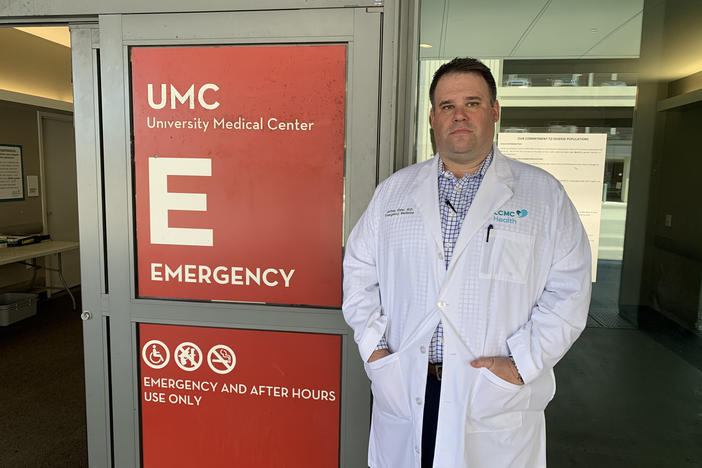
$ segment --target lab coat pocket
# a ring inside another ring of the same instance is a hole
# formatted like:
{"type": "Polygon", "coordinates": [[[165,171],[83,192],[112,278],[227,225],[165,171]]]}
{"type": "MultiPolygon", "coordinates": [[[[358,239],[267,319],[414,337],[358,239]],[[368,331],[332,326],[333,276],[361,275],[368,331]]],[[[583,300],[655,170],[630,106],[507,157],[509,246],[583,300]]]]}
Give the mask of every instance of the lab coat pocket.
{"type": "Polygon", "coordinates": [[[528,269],[532,259],[532,252],[534,241],[534,237],[528,234],[514,232],[497,229],[492,229],[489,234],[488,241],[484,245],[481,255],[480,270],[480,278],[500,280],[518,283],[526,283],[528,276],[528,269]]]}
{"type": "Polygon", "coordinates": [[[375,406],[377,410],[401,418],[410,418],[410,410],[405,386],[405,382],[398,353],[393,353],[388,356],[369,363],[364,363],[367,374],[371,381],[371,387],[375,406]]]}
{"type": "Polygon", "coordinates": [[[529,405],[531,387],[512,384],[500,378],[486,368],[480,368],[477,376],[473,394],[468,411],[467,427],[469,432],[492,432],[513,429],[520,427],[522,423],[522,411],[527,410],[529,405]]]}

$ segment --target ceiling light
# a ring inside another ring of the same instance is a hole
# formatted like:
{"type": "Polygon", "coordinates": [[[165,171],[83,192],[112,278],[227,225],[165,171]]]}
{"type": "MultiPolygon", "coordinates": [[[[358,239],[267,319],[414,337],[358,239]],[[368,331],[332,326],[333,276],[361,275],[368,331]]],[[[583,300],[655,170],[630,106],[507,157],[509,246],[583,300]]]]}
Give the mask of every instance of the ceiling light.
{"type": "Polygon", "coordinates": [[[429,44],[423,43],[419,45],[421,49],[422,48],[432,48],[433,46],[429,44]]]}

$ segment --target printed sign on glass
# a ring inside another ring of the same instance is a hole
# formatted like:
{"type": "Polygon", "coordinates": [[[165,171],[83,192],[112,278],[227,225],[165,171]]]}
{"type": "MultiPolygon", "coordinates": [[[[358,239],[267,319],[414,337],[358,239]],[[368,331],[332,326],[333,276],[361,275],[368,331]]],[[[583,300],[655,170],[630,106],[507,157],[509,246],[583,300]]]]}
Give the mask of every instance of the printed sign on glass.
{"type": "Polygon", "coordinates": [[[143,466],[147,468],[182,466],[228,467],[232,466],[274,468],[283,466],[317,468],[338,466],[339,452],[341,336],[335,335],[140,324],[140,389],[143,466]]]}
{"type": "Polygon", "coordinates": [[[136,223],[137,235],[138,296],[147,297],[258,302],[339,307],[341,300],[341,264],[346,48],[341,45],[303,45],[293,46],[147,47],[131,48],[136,223]]]}

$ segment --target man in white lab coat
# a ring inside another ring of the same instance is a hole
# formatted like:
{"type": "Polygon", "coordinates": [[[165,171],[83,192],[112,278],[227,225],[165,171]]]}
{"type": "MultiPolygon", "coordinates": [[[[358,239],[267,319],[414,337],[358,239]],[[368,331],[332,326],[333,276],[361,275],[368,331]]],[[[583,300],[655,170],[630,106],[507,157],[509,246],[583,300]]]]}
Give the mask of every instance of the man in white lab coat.
{"type": "Polygon", "coordinates": [[[500,118],[495,82],[488,68],[476,59],[455,59],[437,70],[430,89],[432,127],[438,152],[434,159],[400,170],[379,185],[372,200],[348,239],[344,264],[344,316],[352,329],[370,380],[374,398],[368,462],[372,468],[545,467],[545,408],[555,393],[554,367],[585,327],[591,287],[589,242],[577,213],[560,183],[544,171],[505,157],[493,145],[495,122],[500,118]]]}

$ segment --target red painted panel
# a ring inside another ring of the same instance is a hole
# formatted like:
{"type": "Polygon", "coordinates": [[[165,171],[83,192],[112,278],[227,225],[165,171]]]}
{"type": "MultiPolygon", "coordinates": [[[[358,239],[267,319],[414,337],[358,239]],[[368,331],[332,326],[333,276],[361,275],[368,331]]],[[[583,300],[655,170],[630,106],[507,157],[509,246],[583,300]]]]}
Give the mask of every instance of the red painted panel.
{"type": "Polygon", "coordinates": [[[138,296],[147,297],[242,301],[339,307],[341,302],[341,265],[346,49],[343,45],[306,45],[300,46],[141,47],[131,49],[136,223],[137,234],[138,296]]]}
{"type": "Polygon", "coordinates": [[[338,466],[339,448],[341,336],[333,335],[140,324],[140,387],[143,467],[147,468],[164,467],[293,467],[326,468],[338,466]]]}

